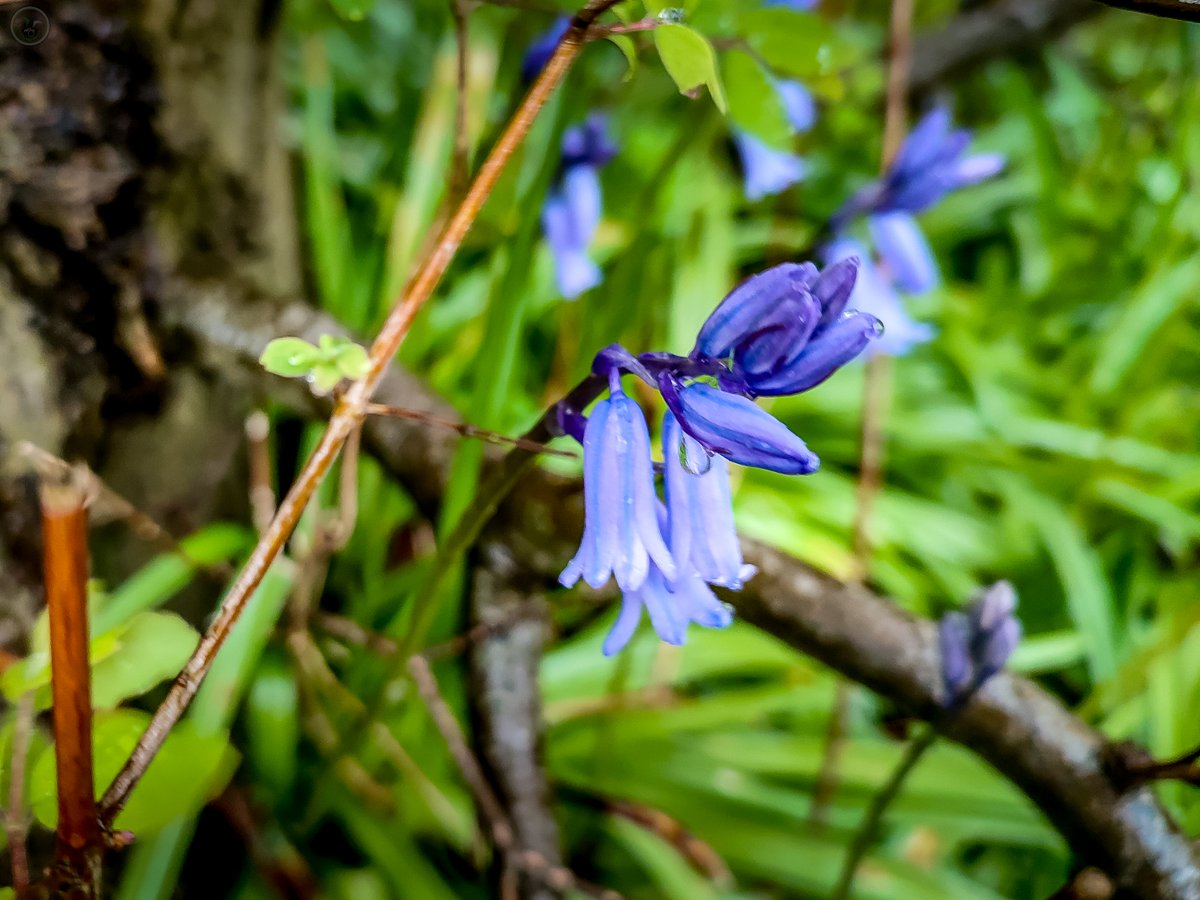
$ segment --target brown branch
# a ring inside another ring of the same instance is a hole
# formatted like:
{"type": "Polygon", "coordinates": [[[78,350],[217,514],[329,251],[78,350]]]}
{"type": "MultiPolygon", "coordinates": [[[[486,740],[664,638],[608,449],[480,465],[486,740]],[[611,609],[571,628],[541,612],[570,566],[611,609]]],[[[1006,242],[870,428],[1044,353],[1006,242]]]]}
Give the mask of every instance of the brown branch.
{"type": "Polygon", "coordinates": [[[460,205],[446,225],[436,245],[405,287],[371,346],[369,371],[341,397],[317,446],[219,608],[217,615],[151,720],[133,752],[104,795],[101,808],[104,821],[111,824],[172,729],[185,712],[223,644],[254,591],[279,553],[346,440],[359,424],[370,401],[420,309],[432,295],[512,155],[525,138],[540,111],[577,56],[592,22],[617,0],[593,0],[577,16],[496,143],[460,205]]]}
{"type": "Polygon", "coordinates": [[[456,95],[453,156],[449,188],[450,205],[456,204],[465,191],[469,176],[470,158],[470,149],[467,120],[469,47],[468,0],[450,0],[451,13],[454,23],[456,46],[456,95]]]}
{"type": "Polygon", "coordinates": [[[939,82],[993,59],[1034,49],[1078,22],[1101,11],[1103,7],[1093,0],[1000,0],[954,17],[940,28],[922,33],[915,42],[909,84],[910,92],[923,93],[939,82]]]}
{"type": "MultiPolygon", "coordinates": [[[[552,806],[552,791],[544,769],[542,739],[544,728],[538,672],[547,635],[545,599],[539,585],[520,584],[520,576],[502,546],[488,545],[481,549],[481,564],[475,568],[471,586],[471,615],[476,627],[485,631],[481,638],[471,644],[471,700],[477,745],[508,819],[513,823],[517,845],[537,852],[552,865],[561,865],[560,835],[552,806]]],[[[561,894],[537,879],[526,879],[517,886],[519,895],[530,900],[552,900],[561,894]]]]}
{"type": "Polygon", "coordinates": [[[1158,17],[1174,19],[1189,22],[1200,22],[1200,7],[1195,3],[1188,0],[1097,0],[1108,6],[1124,10],[1158,17]]]}
{"type": "Polygon", "coordinates": [[[407,668],[421,698],[488,823],[494,843],[505,854],[506,864],[520,870],[537,879],[556,892],[575,891],[600,900],[622,900],[618,892],[581,880],[572,872],[535,849],[521,846],[517,839],[517,833],[469,746],[460,725],[442,696],[428,661],[420,654],[409,658],[407,668]]]}
{"type": "Polygon", "coordinates": [[[99,897],[101,830],[95,799],[92,744],[92,717],[88,639],[87,591],[88,567],[86,496],[81,480],[72,475],[63,480],[43,482],[41,488],[45,590],[49,618],[53,714],[58,802],[55,865],[67,896],[99,897]]]}

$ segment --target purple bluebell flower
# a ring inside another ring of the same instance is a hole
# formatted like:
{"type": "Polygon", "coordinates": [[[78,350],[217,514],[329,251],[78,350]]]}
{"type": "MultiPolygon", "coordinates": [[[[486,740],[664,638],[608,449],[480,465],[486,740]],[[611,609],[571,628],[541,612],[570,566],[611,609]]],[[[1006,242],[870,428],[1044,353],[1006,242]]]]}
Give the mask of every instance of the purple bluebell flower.
{"type": "Polygon", "coordinates": [[[792,395],[817,386],[879,336],[880,325],[874,316],[857,310],[845,312],[854,287],[857,260],[844,259],[820,272],[810,264],[783,264],[751,278],[731,292],[702,326],[692,357],[732,358],[731,377],[736,378],[744,393],[754,396],[792,395]]]}
{"type": "Polygon", "coordinates": [[[819,458],[807,448],[804,442],[779,421],[746,397],[727,392],[702,382],[683,383],[672,374],[660,375],[659,384],[662,396],[684,430],[694,438],[707,450],[738,464],[786,474],[810,474],[819,468],[819,458]]]}
{"type": "MultiPolygon", "coordinates": [[[[789,151],[772,147],[749,133],[738,131],[734,133],[734,142],[741,160],[744,179],[744,191],[748,200],[754,201],[780,193],[807,176],[808,164],[803,158],[789,151]]],[[[800,133],[809,130],[815,122],[816,110],[812,96],[801,83],[793,81],[780,81],[775,85],[794,133],[800,133]]]]}
{"type": "Polygon", "coordinates": [[[755,568],[744,563],[733,517],[728,463],[722,456],[711,454],[693,438],[681,429],[675,416],[669,412],[664,416],[662,440],[664,457],[666,499],[671,552],[679,567],[693,572],[708,583],[737,590],[754,574],[755,568]]]}
{"type": "Polygon", "coordinates": [[[769,7],[776,6],[789,8],[794,10],[805,11],[810,10],[817,5],[818,0],[763,0],[763,5],[769,7]]]}
{"type": "Polygon", "coordinates": [[[992,153],[965,156],[972,135],[966,129],[952,129],[949,110],[939,106],[927,113],[907,137],[885,176],[857,193],[834,219],[836,228],[858,215],[897,211],[921,213],[952,191],[983,181],[1000,173],[1005,165],[1004,156],[992,153]]]}
{"type": "Polygon", "coordinates": [[[613,575],[623,592],[622,609],[603,649],[609,655],[628,643],[645,608],[658,635],[668,643],[682,643],[689,623],[724,628],[732,617],[708,585],[738,590],[755,570],[744,563],[733,520],[728,462],[789,474],[807,474],[817,470],[820,461],[789,428],[753,403],[754,395],[796,393],[817,384],[877,336],[878,322],[869,316],[846,308],[854,288],[857,260],[847,260],[820,270],[810,263],[781,265],[745,281],[724,299],[701,329],[692,353],[687,358],[659,351],[634,355],[619,345],[610,345],[595,356],[592,373],[609,381],[609,397],[596,403],[589,416],[565,400],[556,415],[560,431],[583,442],[585,525],[580,549],[561,574],[560,583],[569,587],[581,579],[597,588],[613,575]],[[646,424],[640,408],[622,392],[620,378],[627,372],[658,388],[669,409],[663,423],[665,505],[656,495],[646,424]]]}
{"type": "Polygon", "coordinates": [[[594,113],[586,122],[564,132],[562,144],[562,158],[558,177],[547,197],[542,212],[542,226],[555,261],[556,282],[561,295],[572,300],[601,282],[601,270],[588,255],[588,249],[601,217],[602,196],[598,170],[613,157],[615,148],[608,136],[605,117],[594,113]]]}
{"type": "Polygon", "coordinates": [[[584,460],[585,528],[580,549],[560,576],[560,582],[569,588],[581,578],[594,589],[603,586],[612,574],[623,591],[640,588],[649,574],[651,559],[666,578],[675,579],[677,570],[659,525],[648,430],[641,408],[622,391],[618,372],[610,378],[610,397],[597,403],[588,420],[583,440],[584,460]]]}
{"type": "Polygon", "coordinates": [[[559,42],[566,33],[570,25],[570,18],[566,16],[559,16],[547,30],[534,39],[527,49],[522,61],[522,80],[527,83],[534,80],[552,56],[559,42]]]}
{"type": "Polygon", "coordinates": [[[910,317],[896,288],[886,273],[875,266],[865,248],[853,240],[841,239],[828,246],[825,253],[826,259],[831,262],[853,258],[859,259],[856,282],[850,300],[851,305],[860,312],[874,317],[882,326],[882,334],[871,345],[868,352],[897,356],[905,355],[918,345],[929,341],[935,333],[931,325],[915,321],[910,317]]]}
{"type": "Polygon", "coordinates": [[[656,566],[652,566],[646,581],[639,588],[623,592],[620,612],[603,645],[603,653],[608,657],[622,649],[632,637],[640,621],[642,609],[646,610],[657,635],[666,643],[678,646],[685,642],[687,625],[694,622],[704,627],[723,628],[731,624],[732,616],[727,607],[718,599],[700,576],[694,573],[687,573],[671,585],[656,566]]]}
{"type": "Polygon", "coordinates": [[[951,612],[945,615],[939,624],[939,652],[944,694],[943,701],[947,707],[955,707],[964,702],[988,680],[1002,669],[1020,641],[1021,625],[1015,615],[1016,595],[1010,583],[1002,580],[987,588],[965,612],[951,612]]]}

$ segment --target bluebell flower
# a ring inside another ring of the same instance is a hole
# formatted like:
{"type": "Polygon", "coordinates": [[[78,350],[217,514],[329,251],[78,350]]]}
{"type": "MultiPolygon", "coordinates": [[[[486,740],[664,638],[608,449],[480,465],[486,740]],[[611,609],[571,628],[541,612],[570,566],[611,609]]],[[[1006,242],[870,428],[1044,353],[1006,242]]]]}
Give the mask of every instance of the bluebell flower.
{"type": "Polygon", "coordinates": [[[584,124],[567,130],[562,139],[562,156],[559,174],[545,201],[542,212],[542,227],[554,258],[557,288],[566,299],[573,299],[601,282],[601,270],[588,255],[588,249],[601,217],[602,195],[598,171],[614,156],[615,148],[608,136],[605,118],[599,114],[592,114],[584,124]]]}
{"type": "MultiPolygon", "coordinates": [[[[744,191],[747,199],[754,201],[779,193],[808,176],[808,164],[803,158],[789,151],[772,147],[753,135],[742,131],[735,131],[734,142],[741,160],[744,179],[744,191]]],[[[812,96],[801,83],[793,81],[778,81],[775,86],[794,134],[809,130],[815,122],[816,110],[812,96]]]]}
{"type": "Polygon", "coordinates": [[[802,11],[810,10],[817,5],[818,0],[763,0],[763,5],[768,7],[779,6],[802,11]]]}
{"type": "Polygon", "coordinates": [[[930,340],[936,332],[929,324],[916,321],[908,313],[900,295],[888,274],[875,266],[865,248],[853,240],[843,239],[827,246],[825,256],[830,263],[853,258],[860,260],[857,271],[857,279],[849,302],[856,309],[877,319],[882,324],[882,334],[870,347],[868,352],[896,356],[905,355],[915,347],[930,340]]]}
{"type": "Polygon", "coordinates": [[[670,549],[680,569],[692,571],[707,583],[738,590],[754,573],[754,567],[744,563],[733,519],[728,463],[724,457],[710,453],[689,435],[682,431],[675,416],[669,412],[664,416],[662,440],[664,457],[666,505],[668,513],[670,549]]]}
{"type": "Polygon", "coordinates": [[[751,396],[794,395],[817,386],[879,336],[880,322],[865,310],[845,311],[855,285],[857,260],[843,259],[820,273],[813,264],[781,264],[744,282],[726,297],[702,327],[692,357],[732,358],[730,376],[751,396]]]}
{"type": "Polygon", "coordinates": [[[993,153],[965,155],[972,136],[966,129],[953,129],[949,110],[939,106],[927,113],[908,135],[884,177],[859,191],[835,217],[834,223],[837,228],[856,215],[901,211],[915,214],[926,210],[952,191],[983,181],[1000,173],[1005,165],[1004,156],[993,153]]]}
{"type": "Polygon", "coordinates": [[[921,229],[911,214],[903,211],[893,211],[874,215],[868,217],[868,225],[875,248],[895,282],[904,291],[914,294],[924,293],[937,287],[940,281],[940,274],[936,261],[921,229]]]}
{"type": "Polygon", "coordinates": [[[641,408],[622,391],[618,374],[614,373],[608,398],[597,403],[589,417],[584,436],[585,529],[580,549],[560,576],[560,582],[569,588],[581,578],[594,589],[603,586],[612,575],[624,591],[640,588],[649,575],[651,558],[666,578],[675,579],[677,569],[659,526],[648,430],[641,408]]]}
{"type": "Polygon", "coordinates": [[[629,641],[645,609],[658,635],[668,643],[683,643],[689,622],[717,628],[730,624],[730,611],[713,595],[710,584],[737,591],[755,571],[744,563],[733,520],[728,466],[730,462],[791,474],[816,472],[820,460],[796,434],[752,401],[755,395],[795,393],[812,388],[878,336],[878,324],[873,317],[846,308],[854,289],[857,260],[847,260],[820,270],[810,263],[781,265],[744,281],[722,301],[700,330],[693,351],[686,358],[662,351],[634,355],[618,344],[605,348],[593,359],[593,374],[608,380],[609,396],[595,404],[589,417],[565,400],[556,413],[560,430],[583,442],[585,525],[580,549],[559,578],[568,588],[581,579],[598,588],[613,575],[623,592],[622,609],[604,645],[605,653],[614,653],[629,641]],[[657,498],[646,425],[640,408],[621,391],[621,374],[632,373],[660,391],[668,407],[663,426],[665,504],[657,498]]]}
{"type": "Polygon", "coordinates": [[[1016,595],[1011,585],[1005,581],[1000,581],[987,588],[965,612],[951,612],[945,615],[939,624],[939,655],[944,694],[943,703],[952,708],[963,703],[989,679],[1002,669],[1020,641],[1021,625],[1015,615],[1016,595]]]}
{"type": "Polygon", "coordinates": [[[552,25],[532,42],[523,57],[521,73],[523,81],[527,83],[532,82],[545,66],[553,54],[558,44],[566,33],[570,25],[570,19],[567,15],[556,18],[552,25]]]}
{"type": "Polygon", "coordinates": [[[810,474],[819,468],[819,459],[798,436],[747,397],[725,391],[702,382],[683,383],[670,373],[659,378],[660,390],[667,404],[684,429],[707,450],[738,464],[786,474],[810,474]]]}
{"type": "Polygon", "coordinates": [[[657,567],[652,565],[650,574],[640,588],[623,592],[620,612],[603,645],[603,653],[607,656],[613,655],[625,646],[633,636],[640,621],[642,609],[646,610],[657,635],[666,643],[678,646],[685,643],[687,625],[693,623],[712,628],[723,628],[731,624],[732,616],[727,607],[718,599],[700,576],[694,573],[688,573],[671,585],[657,567]]]}

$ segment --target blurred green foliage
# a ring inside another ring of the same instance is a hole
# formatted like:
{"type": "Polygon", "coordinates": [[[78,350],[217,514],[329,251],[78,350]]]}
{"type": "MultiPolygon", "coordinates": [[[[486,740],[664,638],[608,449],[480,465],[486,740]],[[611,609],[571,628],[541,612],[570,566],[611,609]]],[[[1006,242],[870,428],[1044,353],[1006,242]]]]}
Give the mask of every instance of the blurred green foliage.
{"type": "MultiPolygon", "coordinates": [[[[1017,586],[1027,638],[1013,661],[1110,735],[1138,740],[1162,757],[1200,744],[1200,566],[1200,379],[1197,239],[1200,235],[1200,31],[1166,20],[1108,13],[1053,44],[978,68],[946,95],[983,148],[1008,155],[1006,176],[953,197],[922,219],[947,276],[944,287],[914,305],[939,337],[894,365],[885,487],[877,508],[873,583],[915,613],[934,616],[1000,576],[1017,586]]],[[[407,339],[400,358],[478,425],[517,434],[588,369],[593,352],[618,339],[634,350],[687,350],[701,320],[738,278],[778,261],[805,257],[828,214],[879,168],[884,4],[856,4],[837,18],[755,7],[746,0],[702,0],[686,22],[718,49],[715,67],[668,44],[681,27],[590,46],[502,180],[436,298],[407,339]],[[606,281],[574,304],[558,299],[535,213],[556,167],[558,135],[594,108],[609,111],[621,152],[604,172],[605,214],[595,247],[606,281]],[[804,79],[822,100],[817,127],[796,142],[812,165],[809,180],[773,202],[745,203],[727,121],[709,99],[680,97],[678,87],[724,84],[733,120],[778,145],[786,143],[777,106],[760,95],[764,77],[746,45],[781,74],[804,79]]],[[[572,868],[633,898],[825,896],[869,798],[895,767],[903,748],[877,725],[887,711],[865,692],[853,693],[851,731],[827,828],[816,834],[807,824],[835,682],[820,666],[740,622],[726,632],[695,631],[679,651],[643,633],[615,660],[598,651],[612,614],[584,590],[553,597],[557,634],[542,666],[548,764],[572,868]],[[624,812],[628,803],[673,817],[722,861],[716,870],[624,812]]],[[[377,327],[418,255],[450,181],[456,87],[452,19],[443,0],[294,0],[288,6],[285,54],[311,282],[323,307],[366,337],[377,327]]],[[[302,856],[330,898],[487,897],[490,880],[469,794],[425,712],[405,687],[387,691],[380,718],[402,749],[401,761],[371,740],[352,748],[367,784],[320,746],[306,704],[344,727],[354,719],[343,698],[315,692],[262,620],[255,649],[201,732],[230,727],[245,760],[235,779],[250,799],[268,858],[302,856]]],[[[872,898],[1045,897],[1063,883],[1069,851],[1028,800],[963,750],[939,745],[909,780],[857,882],[855,897],[872,898]]],[[[849,575],[862,387],[862,367],[851,367],[814,392],[771,405],[824,459],[820,473],[800,479],[746,471],[735,494],[739,528],[833,574],[849,575]]],[[[367,458],[359,465],[358,526],[348,544],[303,590],[368,628],[401,638],[406,607],[430,566],[432,534],[443,534],[475,492],[481,448],[462,443],[442,524],[421,522],[409,497],[367,458]]],[[[548,15],[483,5],[470,16],[468,127],[475,162],[516,104],[522,49],[551,22],[548,15]]],[[[191,827],[177,824],[127,868],[121,897],[171,897],[191,827]]],[[[377,692],[388,665],[368,652],[327,645],[331,666],[353,696],[377,692]]],[[[270,897],[261,867],[247,854],[226,871],[232,898],[270,897]]],[[[1160,796],[1191,834],[1200,830],[1196,795],[1168,784],[1160,796]]],[[[434,640],[464,630],[460,584],[445,589],[434,640]]],[[[459,659],[438,667],[443,688],[465,722],[465,682],[459,659]]],[[[301,549],[338,503],[329,484],[299,537],[301,549]]],[[[194,572],[177,560],[158,580],[176,591],[194,572]]],[[[955,11],[945,2],[919,19],[930,27],[955,11]]],[[[126,608],[122,621],[166,596],[126,608]]]]}

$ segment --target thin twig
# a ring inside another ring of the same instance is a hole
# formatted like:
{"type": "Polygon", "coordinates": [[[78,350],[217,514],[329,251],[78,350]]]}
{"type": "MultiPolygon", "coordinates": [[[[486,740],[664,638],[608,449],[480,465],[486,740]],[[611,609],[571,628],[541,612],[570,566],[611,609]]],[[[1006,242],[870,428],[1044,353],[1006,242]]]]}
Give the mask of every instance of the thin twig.
{"type": "Polygon", "coordinates": [[[592,0],[577,16],[489,154],[458,209],[448,221],[436,245],[403,290],[370,349],[368,372],[340,398],[325,431],[267,530],[263,533],[196,649],[149,722],[147,729],[104,795],[101,806],[104,823],[111,823],[194,697],[220,649],[249,600],[287,540],[342,447],[365,414],[365,408],[422,307],[432,295],[507,164],[580,51],[590,24],[618,0],[592,0]]]}
{"type": "Polygon", "coordinates": [[[508,864],[560,891],[574,890],[602,900],[621,900],[618,892],[580,880],[568,868],[550,864],[542,853],[515,847],[515,832],[498,798],[488,782],[478,761],[468,745],[460,725],[442,696],[429,663],[422,655],[415,655],[408,660],[407,667],[420,696],[488,823],[494,843],[505,855],[508,864]]]}
{"type": "Polygon", "coordinates": [[[857,870],[877,832],[887,808],[899,793],[907,777],[925,753],[933,746],[939,732],[930,726],[921,736],[910,743],[905,754],[887,782],[873,798],[848,850],[838,883],[832,895],[832,900],[846,900],[849,896],[857,870]]]}
{"type": "MultiPolygon", "coordinates": [[[[868,359],[865,372],[861,434],[861,453],[852,536],[854,567],[850,580],[864,584],[869,577],[873,550],[871,532],[875,502],[882,487],[888,399],[890,395],[890,358],[883,354],[875,354],[868,359]]],[[[880,172],[885,173],[899,150],[904,138],[909,75],[912,57],[912,24],[914,0],[893,0],[891,9],[890,50],[880,172]]],[[[817,829],[822,829],[839,780],[838,769],[848,727],[852,688],[848,683],[839,680],[827,733],[821,764],[814,787],[810,823],[817,829]]]]}
{"type": "Polygon", "coordinates": [[[578,458],[578,454],[573,451],[553,448],[543,443],[534,442],[521,437],[512,437],[472,425],[462,423],[419,410],[376,403],[371,403],[366,406],[366,414],[416,421],[454,431],[464,437],[480,439],[495,445],[511,446],[536,453],[567,458],[578,458]]]}
{"type": "Polygon", "coordinates": [[[34,712],[34,692],[28,692],[21,697],[16,707],[9,775],[10,780],[8,806],[5,812],[5,829],[9,848],[13,888],[17,900],[24,900],[30,885],[30,874],[26,841],[28,829],[28,818],[24,810],[24,788],[27,758],[32,731],[34,712]]]}
{"type": "Polygon", "coordinates": [[[275,513],[275,494],[272,485],[270,452],[269,448],[270,420],[263,410],[255,410],[246,418],[245,429],[247,439],[249,495],[252,520],[259,535],[267,530],[275,513]]]}

